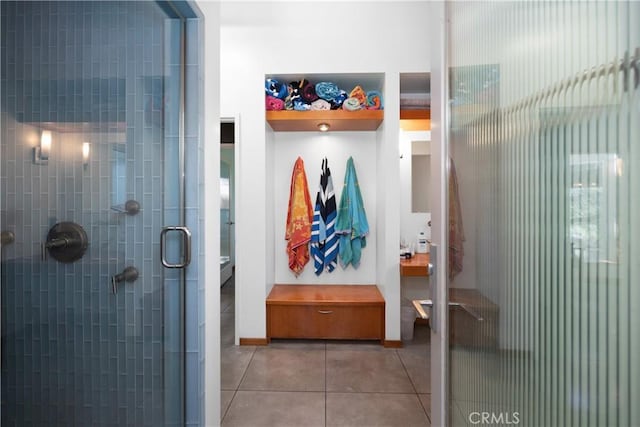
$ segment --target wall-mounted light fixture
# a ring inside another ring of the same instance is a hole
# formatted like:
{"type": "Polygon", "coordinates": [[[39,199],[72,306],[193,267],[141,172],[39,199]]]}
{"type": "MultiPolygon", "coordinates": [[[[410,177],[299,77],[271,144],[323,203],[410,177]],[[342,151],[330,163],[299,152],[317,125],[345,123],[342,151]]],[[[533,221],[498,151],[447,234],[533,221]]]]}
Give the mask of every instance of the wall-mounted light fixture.
{"type": "Polygon", "coordinates": [[[33,164],[44,165],[48,164],[49,157],[51,149],[52,141],[52,136],[51,131],[43,130],[41,134],[40,145],[33,148],[33,164]]]}
{"type": "Polygon", "coordinates": [[[330,129],[330,125],[327,123],[322,122],[324,123],[319,123],[317,126],[320,132],[326,132],[330,129]]]}
{"type": "Polygon", "coordinates": [[[83,142],[82,147],[82,152],[83,166],[85,170],[87,169],[89,161],[90,151],[90,143],[88,142],[83,142]]]}

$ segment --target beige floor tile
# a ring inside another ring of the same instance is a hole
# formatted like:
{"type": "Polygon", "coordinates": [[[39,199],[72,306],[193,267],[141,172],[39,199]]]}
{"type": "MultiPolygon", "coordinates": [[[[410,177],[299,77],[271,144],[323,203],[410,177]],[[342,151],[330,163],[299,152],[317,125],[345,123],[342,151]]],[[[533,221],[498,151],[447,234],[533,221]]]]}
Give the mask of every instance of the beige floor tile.
{"type": "Polygon", "coordinates": [[[326,413],[327,421],[327,426],[400,426],[404,427],[415,426],[429,426],[429,421],[416,394],[391,394],[369,393],[327,393],[326,413]]]}
{"type": "Polygon", "coordinates": [[[221,321],[221,349],[225,349],[227,347],[235,345],[235,319],[233,313],[221,313],[220,317],[221,321]]]}
{"type": "Polygon", "coordinates": [[[240,386],[240,390],[309,391],[325,391],[325,349],[285,348],[262,347],[257,349],[250,363],[245,376],[240,386]]]}
{"type": "Polygon", "coordinates": [[[232,312],[233,312],[235,304],[235,299],[234,295],[225,294],[221,294],[220,297],[220,309],[221,313],[232,312]]]}
{"type": "Polygon", "coordinates": [[[326,346],[327,350],[342,351],[393,351],[393,349],[387,349],[378,341],[362,341],[340,340],[328,340],[326,346]]]}
{"type": "Polygon", "coordinates": [[[429,419],[431,419],[431,394],[421,394],[420,393],[419,398],[426,412],[429,419]]]}
{"type": "Polygon", "coordinates": [[[221,390],[236,390],[238,387],[243,377],[255,350],[255,347],[247,346],[240,347],[238,346],[232,346],[221,350],[221,390]]]}
{"type": "Polygon", "coordinates": [[[403,341],[403,348],[407,350],[415,350],[420,352],[427,351],[428,353],[430,346],[430,330],[427,325],[416,325],[414,331],[414,336],[412,340],[407,340],[403,341]]]}
{"type": "Polygon", "coordinates": [[[230,405],[235,394],[235,391],[230,391],[222,390],[221,393],[221,420],[225,415],[230,405]]]}
{"type": "Polygon", "coordinates": [[[327,391],[338,392],[376,392],[399,393],[416,393],[398,356],[395,351],[375,351],[327,350],[327,391]]]}
{"type": "Polygon", "coordinates": [[[419,393],[431,393],[430,361],[430,357],[426,350],[422,351],[416,351],[412,349],[403,349],[398,349],[398,354],[403,364],[407,371],[416,391],[419,393]]]}
{"type": "Polygon", "coordinates": [[[235,279],[232,275],[232,279],[228,281],[221,287],[220,294],[220,307],[221,313],[230,313],[234,312],[235,308],[235,291],[236,293],[235,284],[235,279]]]}
{"type": "Polygon", "coordinates": [[[267,347],[272,349],[276,348],[280,349],[303,350],[325,350],[326,346],[325,342],[322,340],[307,340],[299,339],[301,340],[291,339],[273,339],[267,347]]]}
{"type": "Polygon", "coordinates": [[[247,427],[270,426],[279,427],[290,426],[294,427],[303,426],[308,427],[325,425],[325,394],[321,392],[274,392],[252,391],[238,391],[235,396],[227,413],[222,422],[222,426],[238,426],[247,427]]]}

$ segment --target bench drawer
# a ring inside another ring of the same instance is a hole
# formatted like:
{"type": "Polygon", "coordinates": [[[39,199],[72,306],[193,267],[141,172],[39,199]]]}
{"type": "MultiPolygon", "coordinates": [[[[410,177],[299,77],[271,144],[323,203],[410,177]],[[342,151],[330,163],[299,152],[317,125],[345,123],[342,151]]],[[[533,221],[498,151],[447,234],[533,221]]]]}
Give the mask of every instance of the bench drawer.
{"type": "Polygon", "coordinates": [[[382,340],[384,336],[384,305],[371,306],[361,305],[357,306],[339,305],[271,305],[267,306],[267,334],[269,338],[297,338],[320,339],[343,339],[382,340]]]}

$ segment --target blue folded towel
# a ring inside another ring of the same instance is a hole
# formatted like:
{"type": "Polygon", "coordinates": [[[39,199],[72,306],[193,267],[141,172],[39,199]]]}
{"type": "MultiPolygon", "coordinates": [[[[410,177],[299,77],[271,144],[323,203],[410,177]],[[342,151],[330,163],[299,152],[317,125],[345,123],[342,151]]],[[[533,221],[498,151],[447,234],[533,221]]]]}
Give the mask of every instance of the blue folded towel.
{"type": "Polygon", "coordinates": [[[331,103],[331,109],[333,110],[340,109],[345,100],[348,98],[348,94],[344,90],[340,90],[337,96],[330,101],[331,103]]]}
{"type": "Polygon", "coordinates": [[[274,97],[280,99],[285,99],[288,94],[287,86],[274,79],[265,79],[265,89],[266,95],[274,97]]]}
{"type": "Polygon", "coordinates": [[[305,102],[302,98],[297,98],[293,100],[293,109],[296,111],[307,111],[311,109],[311,105],[310,104],[305,102]]]}
{"type": "Polygon", "coordinates": [[[340,95],[340,90],[336,84],[331,82],[320,82],[315,85],[315,91],[318,96],[323,99],[327,101],[331,101],[340,95]]]}

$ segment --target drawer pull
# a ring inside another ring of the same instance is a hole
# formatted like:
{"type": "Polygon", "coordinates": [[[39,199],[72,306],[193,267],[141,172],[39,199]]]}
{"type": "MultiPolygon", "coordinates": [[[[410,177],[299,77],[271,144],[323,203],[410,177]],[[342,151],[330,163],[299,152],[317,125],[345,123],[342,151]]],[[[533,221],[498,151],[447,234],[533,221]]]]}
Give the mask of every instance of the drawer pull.
{"type": "Polygon", "coordinates": [[[318,310],[318,313],[323,314],[331,314],[334,312],[331,310],[318,310]]]}

